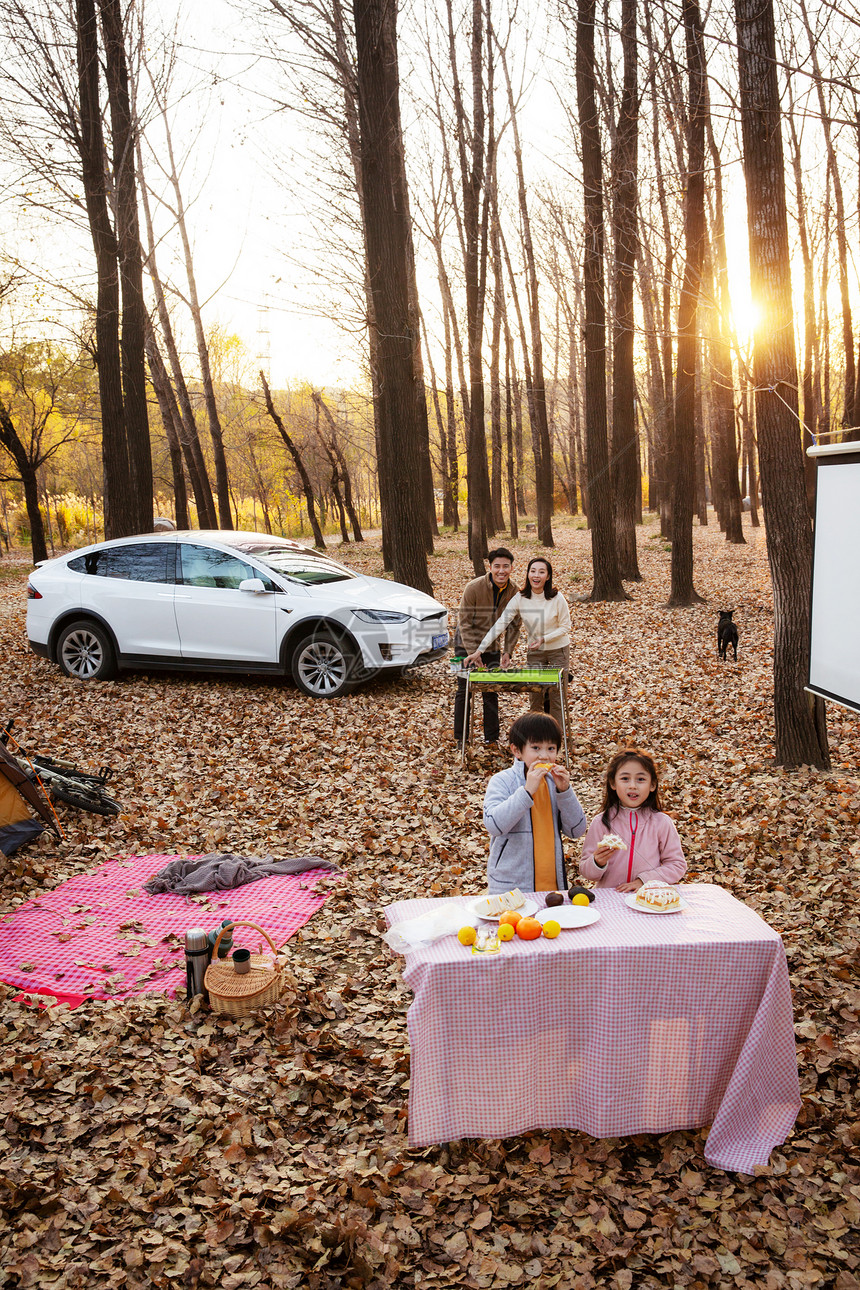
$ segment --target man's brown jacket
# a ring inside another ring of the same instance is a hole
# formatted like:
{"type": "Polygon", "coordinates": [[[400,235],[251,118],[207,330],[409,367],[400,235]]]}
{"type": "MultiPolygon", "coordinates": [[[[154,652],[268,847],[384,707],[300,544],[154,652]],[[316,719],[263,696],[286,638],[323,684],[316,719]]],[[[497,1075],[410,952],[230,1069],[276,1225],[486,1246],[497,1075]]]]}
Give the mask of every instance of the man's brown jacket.
{"type": "MultiPolygon", "coordinates": [[[[469,582],[464,590],[459,609],[458,636],[467,655],[475,651],[489,628],[498,620],[507,604],[517,592],[517,587],[510,580],[494,606],[494,584],[489,573],[469,582]]],[[[520,632],[520,622],[517,616],[506,630],[504,640],[505,652],[511,653],[520,632]]]]}

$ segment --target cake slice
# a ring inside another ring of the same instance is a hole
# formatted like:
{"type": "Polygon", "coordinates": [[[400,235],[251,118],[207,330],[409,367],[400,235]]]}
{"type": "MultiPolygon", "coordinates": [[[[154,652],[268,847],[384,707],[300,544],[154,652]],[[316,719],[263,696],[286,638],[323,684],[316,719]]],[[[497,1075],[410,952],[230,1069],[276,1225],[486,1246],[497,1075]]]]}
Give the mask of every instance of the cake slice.
{"type": "Polygon", "coordinates": [[[658,880],[649,880],[640,887],[636,894],[635,901],[636,905],[653,910],[671,910],[681,908],[681,900],[679,891],[676,887],[658,880]]]}
{"type": "Polygon", "coordinates": [[[500,894],[490,894],[480,899],[478,903],[480,911],[488,916],[499,915],[509,910],[515,910],[521,907],[525,902],[525,898],[519,888],[500,894]]]}

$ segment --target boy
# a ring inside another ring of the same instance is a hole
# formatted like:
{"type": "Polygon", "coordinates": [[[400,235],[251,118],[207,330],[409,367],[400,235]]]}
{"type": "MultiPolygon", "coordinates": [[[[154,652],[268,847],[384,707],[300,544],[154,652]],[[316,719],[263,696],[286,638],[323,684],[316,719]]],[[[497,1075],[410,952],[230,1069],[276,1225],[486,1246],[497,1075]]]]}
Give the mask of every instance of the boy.
{"type": "Polygon", "coordinates": [[[523,892],[564,890],[566,886],[562,845],[562,833],[574,840],[586,832],[587,822],[581,806],[571,787],[568,768],[556,763],[561,740],[561,730],[554,717],[541,713],[530,712],[515,721],[509,732],[510,747],[515,759],[512,767],[491,777],[487,788],[484,803],[484,823],[492,839],[488,867],[488,883],[490,893],[500,893],[519,887],[523,892]]]}

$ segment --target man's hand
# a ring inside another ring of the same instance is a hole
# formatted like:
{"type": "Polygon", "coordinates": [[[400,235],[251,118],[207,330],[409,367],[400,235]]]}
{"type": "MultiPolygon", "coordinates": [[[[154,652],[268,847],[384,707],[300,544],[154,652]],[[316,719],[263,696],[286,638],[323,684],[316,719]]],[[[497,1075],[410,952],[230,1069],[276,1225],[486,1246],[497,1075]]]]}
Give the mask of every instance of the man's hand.
{"type": "Polygon", "coordinates": [[[511,661],[511,655],[506,652],[502,654],[500,662],[501,669],[506,671],[510,667],[511,661]]]}
{"type": "Polygon", "coordinates": [[[465,667],[476,665],[480,665],[482,662],[482,657],[480,651],[477,651],[472,654],[465,657],[463,661],[465,667]]]}

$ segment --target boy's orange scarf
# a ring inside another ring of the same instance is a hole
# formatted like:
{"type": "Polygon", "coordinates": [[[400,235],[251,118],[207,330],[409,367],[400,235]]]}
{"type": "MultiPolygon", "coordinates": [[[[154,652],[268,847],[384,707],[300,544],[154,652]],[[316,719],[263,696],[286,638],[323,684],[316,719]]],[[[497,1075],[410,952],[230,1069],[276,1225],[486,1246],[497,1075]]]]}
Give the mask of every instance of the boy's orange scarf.
{"type": "Polygon", "coordinates": [[[555,833],[550,793],[546,777],[543,777],[534,796],[531,813],[534,859],[534,891],[555,891],[557,886],[555,844],[555,833]]]}

